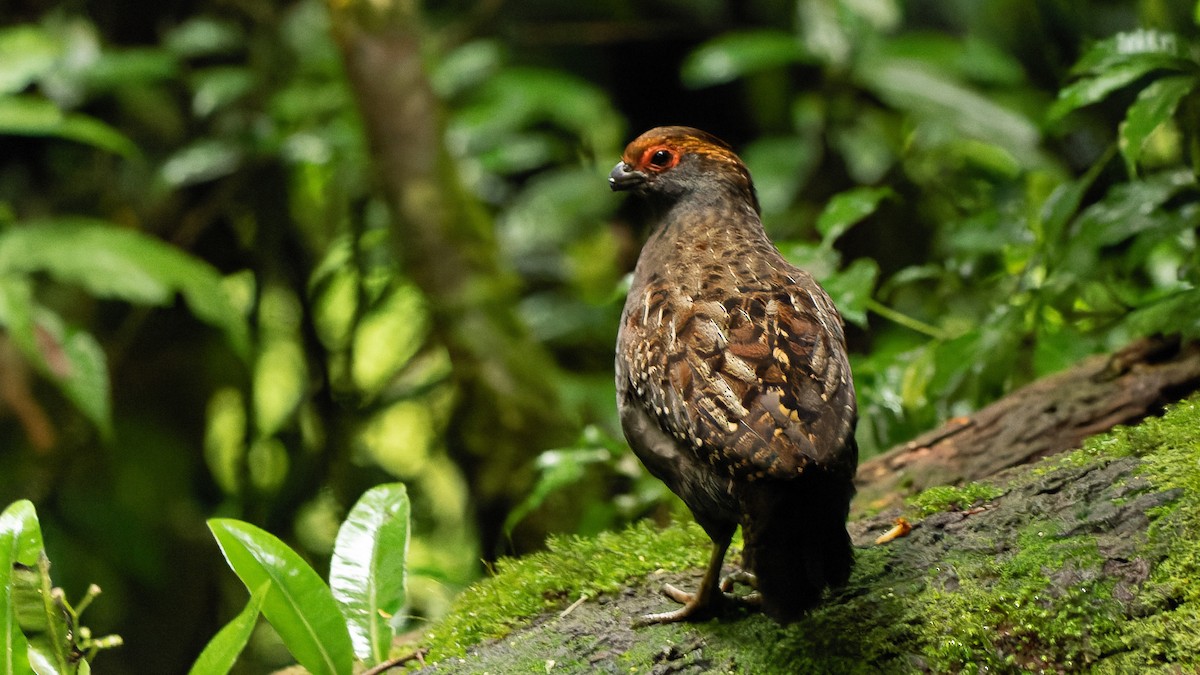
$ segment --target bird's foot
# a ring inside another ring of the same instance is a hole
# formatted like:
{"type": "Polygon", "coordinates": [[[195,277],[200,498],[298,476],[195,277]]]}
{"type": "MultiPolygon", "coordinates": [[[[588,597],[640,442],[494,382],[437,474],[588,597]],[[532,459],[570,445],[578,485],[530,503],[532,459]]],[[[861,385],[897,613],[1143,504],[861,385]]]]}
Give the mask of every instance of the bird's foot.
{"type": "Polygon", "coordinates": [[[761,607],[761,595],[757,590],[757,576],[741,569],[721,578],[719,587],[726,600],[739,605],[751,607],[761,607]],[[739,583],[744,584],[754,589],[751,593],[741,595],[732,593],[734,586],[739,583]]]}
{"type": "Polygon", "coordinates": [[[717,604],[714,600],[721,596],[710,594],[706,597],[701,593],[690,593],[682,590],[670,584],[665,584],[662,591],[665,596],[684,606],[672,611],[644,615],[634,622],[634,627],[642,627],[654,624],[661,624],[706,619],[716,614],[717,604]]]}

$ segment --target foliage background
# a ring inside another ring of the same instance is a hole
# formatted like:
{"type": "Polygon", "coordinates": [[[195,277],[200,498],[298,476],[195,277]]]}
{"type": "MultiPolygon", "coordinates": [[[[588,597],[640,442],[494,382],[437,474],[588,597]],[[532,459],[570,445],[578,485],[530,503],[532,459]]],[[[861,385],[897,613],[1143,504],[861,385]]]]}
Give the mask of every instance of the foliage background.
{"type": "MultiPolygon", "coordinates": [[[[679,509],[623,447],[612,401],[611,355],[625,279],[644,233],[643,213],[606,189],[605,177],[627,140],[653,125],[688,124],[714,132],[741,149],[755,176],[768,229],[786,255],[822,278],[849,321],[866,456],[1036,377],[1147,332],[1200,332],[1197,256],[1197,8],[1186,2],[803,0],[560,3],[529,0],[428,3],[407,18],[438,105],[432,112],[444,165],[435,188],[455,206],[451,236],[475,273],[447,304],[437,261],[412,259],[422,248],[389,210],[330,20],[356,3],[211,1],[155,3],[10,2],[0,16],[0,395],[0,504],[27,497],[36,503],[58,582],[72,595],[94,580],[106,591],[87,621],[97,632],[120,632],[127,646],[101,657],[108,672],[179,672],[245,599],[203,524],[211,515],[246,519],[286,538],[324,571],[338,522],[365,488],[398,478],[408,484],[414,510],[409,576],[413,628],[434,616],[498,554],[533,550],[551,531],[593,533],[632,519],[679,509]]],[[[244,668],[252,673],[290,660],[264,627],[244,668]]]]}

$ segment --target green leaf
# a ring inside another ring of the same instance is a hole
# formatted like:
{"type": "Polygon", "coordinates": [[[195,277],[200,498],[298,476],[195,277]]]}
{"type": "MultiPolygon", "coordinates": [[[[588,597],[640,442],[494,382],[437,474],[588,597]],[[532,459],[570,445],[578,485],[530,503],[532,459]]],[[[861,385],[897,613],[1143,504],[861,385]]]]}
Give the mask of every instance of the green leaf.
{"type": "Polygon", "coordinates": [[[257,83],[254,72],[248,68],[227,66],[209,68],[197,71],[193,74],[191,83],[193,91],[192,110],[199,117],[204,117],[236,101],[254,89],[257,83]]]}
{"type": "Polygon", "coordinates": [[[916,121],[928,124],[948,125],[961,134],[1006,148],[1019,160],[1031,164],[1034,160],[1040,137],[1038,127],[1021,113],[997,103],[991,98],[921,62],[908,59],[881,60],[865,58],[856,70],[857,77],[887,102],[912,114],[916,121]]]}
{"type": "Polygon", "coordinates": [[[601,447],[552,449],[544,451],[536,458],[537,481],[524,500],[511,511],[505,519],[503,530],[507,534],[530,513],[542,505],[551,493],[575,484],[583,479],[589,466],[609,461],[613,458],[610,450],[601,447]]]}
{"type": "Polygon", "coordinates": [[[1051,121],[1058,121],[1074,110],[1100,101],[1113,92],[1135,81],[1162,65],[1154,60],[1146,59],[1117,65],[1094,76],[1086,77],[1063,88],[1059,93],[1058,99],[1052,104],[1047,113],[1047,118],[1051,121]]]}
{"type": "Polygon", "coordinates": [[[394,620],[406,603],[406,563],[409,538],[410,506],[405,486],[402,482],[375,486],[362,495],[338,530],[330,567],[330,588],[345,619],[356,654],[372,665],[385,661],[395,632],[394,620]]]}
{"type": "Polygon", "coordinates": [[[1124,158],[1130,175],[1136,175],[1136,167],[1147,138],[1162,124],[1172,117],[1181,99],[1196,88],[1198,83],[1196,76],[1169,76],[1155,81],[1140,92],[1136,101],[1129,107],[1125,120],[1120,129],[1119,147],[1124,158]]]}
{"type": "Polygon", "coordinates": [[[170,52],[184,58],[227,54],[236,52],[245,48],[247,43],[245,33],[236,22],[229,20],[219,20],[203,17],[188,20],[171,30],[166,36],[163,43],[170,52]]]}
{"type": "Polygon", "coordinates": [[[1125,322],[1130,328],[1140,335],[1167,334],[1179,333],[1185,338],[1194,339],[1200,335],[1200,313],[1196,313],[1196,307],[1200,306],[1200,289],[1193,288],[1176,293],[1145,305],[1130,313],[1125,322]]]}
{"type": "Polygon", "coordinates": [[[1150,29],[1140,29],[1133,31],[1119,33],[1092,45],[1087,52],[1072,68],[1073,74],[1102,73],[1119,65],[1140,62],[1156,67],[1193,68],[1197,63],[1186,42],[1174,34],[1150,29]]]}
{"type": "Polygon", "coordinates": [[[12,556],[8,567],[0,567],[0,570],[7,570],[14,562],[30,567],[35,566],[44,550],[43,539],[34,504],[28,500],[19,500],[9,505],[0,515],[0,532],[11,532],[14,536],[11,552],[12,556]]]}
{"type": "Polygon", "coordinates": [[[751,170],[760,205],[764,216],[782,213],[792,206],[796,196],[820,161],[822,144],[818,139],[795,136],[772,136],[757,140],[745,148],[741,155],[746,164],[751,170]]]}
{"type": "Polygon", "coordinates": [[[173,187],[180,187],[205,182],[226,176],[237,170],[242,160],[242,150],[232,142],[216,139],[204,139],[182,148],[165,161],[160,170],[163,180],[173,187]]]}
{"type": "Polygon", "coordinates": [[[861,326],[867,326],[867,311],[879,273],[878,263],[868,258],[858,258],[843,270],[822,280],[823,285],[846,322],[861,326]]]}
{"type": "Polygon", "coordinates": [[[12,504],[0,514],[0,586],[0,647],[0,675],[23,675],[29,671],[28,644],[17,619],[17,611],[14,593],[14,564],[34,565],[43,548],[41,534],[33,504],[27,500],[21,500],[12,504]]]}
{"type": "Polygon", "coordinates": [[[106,439],[112,436],[110,385],[106,357],[100,345],[90,333],[64,324],[59,316],[45,309],[39,309],[36,314],[38,348],[46,366],[47,372],[67,397],[101,432],[106,439]]]}
{"type": "Polygon", "coordinates": [[[445,100],[482,84],[499,69],[503,61],[503,48],[497,40],[481,39],[469,42],[438,58],[429,79],[436,92],[445,100]]]}
{"type": "Polygon", "coordinates": [[[59,603],[54,597],[49,571],[50,563],[44,551],[40,550],[40,534],[33,509],[30,505],[19,515],[25,522],[23,526],[26,531],[37,531],[36,540],[38,544],[27,543],[24,558],[37,557],[34,564],[9,568],[15,616],[28,643],[27,653],[30,669],[40,675],[59,673],[69,674],[80,672],[72,665],[75,636],[59,603]],[[35,556],[32,549],[39,548],[35,556]]]}
{"type": "Polygon", "coordinates": [[[0,94],[18,93],[53,70],[60,51],[60,46],[43,28],[27,24],[13,26],[0,31],[0,79],[0,94]]]}
{"type": "Polygon", "coordinates": [[[94,118],[78,113],[65,113],[50,101],[32,96],[10,95],[0,97],[0,134],[42,137],[55,137],[84,143],[128,157],[138,154],[136,145],[127,137],[108,125],[94,118]]]}
{"type": "Polygon", "coordinates": [[[245,607],[210,640],[189,671],[189,675],[224,675],[231,670],[251,635],[271,586],[269,581],[260,585],[252,594],[245,607]]]}
{"type": "Polygon", "coordinates": [[[787,31],[764,30],[760,31],[725,34],[702,45],[685,58],[681,70],[682,80],[686,87],[697,88],[726,83],[749,74],[785,65],[813,60],[795,35],[787,31]]]}
{"type": "Polygon", "coordinates": [[[1165,222],[1166,210],[1162,208],[1167,202],[1182,191],[1196,188],[1196,181],[1190,171],[1182,169],[1177,171],[1158,173],[1139,181],[1117,184],[1106,194],[1103,200],[1085,209],[1076,219],[1070,246],[1097,249],[1115,244],[1143,231],[1161,228],[1165,222]]]}
{"type": "Polygon", "coordinates": [[[818,219],[816,225],[818,231],[822,236],[822,245],[829,246],[853,226],[874,212],[882,201],[895,193],[889,188],[856,187],[835,195],[828,203],[818,219]]]}
{"type": "Polygon", "coordinates": [[[78,284],[97,297],[116,298],[139,304],[168,305],[176,292],[181,294],[196,317],[222,330],[237,353],[245,359],[249,353],[249,332],[245,319],[234,307],[222,285],[220,274],[207,263],[154,238],[98,220],[76,217],[62,217],[32,223],[0,233],[0,274],[23,274],[43,272],[65,283],[78,284]]]}
{"type": "Polygon", "coordinates": [[[128,48],[118,51],[104,51],[98,57],[82,74],[87,87],[92,93],[149,86],[176,78],[179,74],[179,64],[173,55],[159,48],[128,48]]]}
{"type": "Polygon", "coordinates": [[[232,519],[209,519],[208,524],[228,563],[248,589],[257,589],[268,582],[270,586],[261,610],[297,661],[315,675],[350,675],[353,661],[353,649],[347,629],[329,588],[298,554],[273,535],[245,522],[232,519]]]}
{"type": "MultiPolygon", "coordinates": [[[[105,354],[90,333],[67,327],[57,315],[36,304],[28,279],[16,275],[4,277],[0,265],[0,326],[4,327],[26,360],[57,385],[65,396],[107,437],[111,434],[109,383],[105,354]]],[[[0,235],[0,249],[2,249],[4,235],[0,235]]]]}

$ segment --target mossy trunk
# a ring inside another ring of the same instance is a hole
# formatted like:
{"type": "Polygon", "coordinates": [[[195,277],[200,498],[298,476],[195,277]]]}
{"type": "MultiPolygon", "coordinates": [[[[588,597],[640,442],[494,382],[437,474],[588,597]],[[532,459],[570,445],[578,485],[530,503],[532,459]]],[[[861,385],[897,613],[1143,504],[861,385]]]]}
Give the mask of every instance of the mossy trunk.
{"type": "Polygon", "coordinates": [[[1200,665],[1200,541],[1200,396],[1175,407],[1164,416],[1088,440],[1081,450],[1007,470],[974,485],[928,490],[904,507],[852,522],[858,562],[850,583],[798,623],[785,628],[746,610],[706,623],[631,628],[633,617],[670,606],[657,591],[664,582],[694,587],[707,546],[703,534],[690,523],[658,532],[643,525],[599,538],[556,541],[551,551],[504,564],[499,574],[464,593],[455,611],[426,634],[431,672],[688,672],[1070,672],[1195,672],[1200,665]],[[874,539],[902,515],[914,526],[910,534],[877,546],[874,539]]]}

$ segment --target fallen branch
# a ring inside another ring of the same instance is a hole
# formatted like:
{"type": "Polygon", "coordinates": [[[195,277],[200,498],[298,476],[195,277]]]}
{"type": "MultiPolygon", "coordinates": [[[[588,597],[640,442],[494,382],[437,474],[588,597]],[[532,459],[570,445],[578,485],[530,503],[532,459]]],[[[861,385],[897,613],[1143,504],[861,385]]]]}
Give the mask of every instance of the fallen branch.
{"type": "Polygon", "coordinates": [[[943,425],[860,465],[856,481],[859,493],[854,505],[854,513],[872,512],[898,504],[905,497],[932,486],[975,481],[1052,454],[1080,447],[1084,438],[1161,413],[1163,406],[1200,389],[1200,343],[1164,338],[1147,338],[1134,342],[1117,353],[1090,357],[1069,369],[1033,382],[966,417],[955,418],[943,425]]]}

